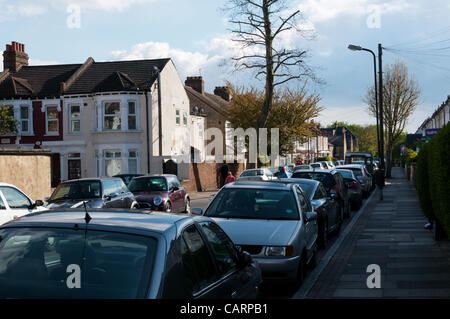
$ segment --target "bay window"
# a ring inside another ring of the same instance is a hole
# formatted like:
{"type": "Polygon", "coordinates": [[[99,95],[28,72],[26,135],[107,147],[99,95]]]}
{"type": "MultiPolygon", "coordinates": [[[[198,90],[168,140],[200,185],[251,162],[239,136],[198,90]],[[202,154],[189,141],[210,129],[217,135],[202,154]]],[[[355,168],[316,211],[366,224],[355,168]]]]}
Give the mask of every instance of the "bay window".
{"type": "Polygon", "coordinates": [[[136,114],[136,102],[134,101],[129,101],[128,104],[128,130],[135,130],[137,129],[136,114]]]}
{"type": "Polygon", "coordinates": [[[121,130],[121,119],[120,102],[105,102],[104,105],[104,129],[107,130],[121,130]]]}
{"type": "Polygon", "coordinates": [[[80,110],[80,105],[70,105],[69,108],[70,125],[69,125],[71,134],[72,133],[76,133],[80,132],[81,127],[80,110]]]}

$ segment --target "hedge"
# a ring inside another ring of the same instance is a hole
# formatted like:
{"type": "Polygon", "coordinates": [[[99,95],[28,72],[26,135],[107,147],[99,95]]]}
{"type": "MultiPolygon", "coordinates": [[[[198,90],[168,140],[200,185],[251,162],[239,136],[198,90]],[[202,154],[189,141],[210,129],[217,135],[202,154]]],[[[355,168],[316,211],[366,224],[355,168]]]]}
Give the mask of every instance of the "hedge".
{"type": "Polygon", "coordinates": [[[416,185],[421,208],[426,217],[439,223],[442,228],[450,238],[450,143],[450,125],[446,124],[432,139],[421,148],[417,158],[417,170],[416,185]]]}

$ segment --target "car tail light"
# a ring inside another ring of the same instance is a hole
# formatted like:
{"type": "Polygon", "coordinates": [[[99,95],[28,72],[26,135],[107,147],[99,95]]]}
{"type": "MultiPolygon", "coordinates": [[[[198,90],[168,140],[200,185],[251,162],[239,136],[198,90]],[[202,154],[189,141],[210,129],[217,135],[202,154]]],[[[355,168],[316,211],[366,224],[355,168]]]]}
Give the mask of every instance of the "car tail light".
{"type": "Polygon", "coordinates": [[[314,209],[314,210],[317,214],[318,217],[322,216],[321,215],[321,211],[317,208],[314,209]]]}
{"type": "Polygon", "coordinates": [[[335,191],[333,192],[338,195],[339,194],[339,190],[337,184],[336,184],[332,187],[331,192],[335,191]]]}

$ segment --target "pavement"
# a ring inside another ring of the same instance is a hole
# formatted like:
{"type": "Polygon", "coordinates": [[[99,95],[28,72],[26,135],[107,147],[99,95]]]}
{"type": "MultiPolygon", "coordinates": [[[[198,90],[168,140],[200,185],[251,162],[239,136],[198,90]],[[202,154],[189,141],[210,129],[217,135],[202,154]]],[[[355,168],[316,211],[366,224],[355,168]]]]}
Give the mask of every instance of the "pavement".
{"type": "Polygon", "coordinates": [[[337,243],[321,261],[316,269],[310,274],[310,278],[292,298],[450,298],[450,241],[435,241],[433,231],[425,230],[424,226],[427,222],[421,211],[415,189],[405,177],[403,168],[395,167],[392,171],[392,179],[387,180],[383,201],[379,201],[377,190],[368,200],[365,209],[360,210],[337,243]],[[380,275],[379,288],[368,288],[368,282],[377,282],[372,280],[378,274],[380,275]],[[369,265],[379,265],[379,271],[368,270],[369,265]]]}

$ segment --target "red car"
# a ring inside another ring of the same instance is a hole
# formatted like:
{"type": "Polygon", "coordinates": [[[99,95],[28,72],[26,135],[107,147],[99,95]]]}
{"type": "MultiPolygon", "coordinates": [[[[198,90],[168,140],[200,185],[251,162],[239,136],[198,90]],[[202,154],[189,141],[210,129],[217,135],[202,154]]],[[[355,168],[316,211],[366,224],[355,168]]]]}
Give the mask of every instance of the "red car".
{"type": "Polygon", "coordinates": [[[159,211],[174,212],[190,212],[190,198],[178,179],[177,176],[168,174],[162,174],[160,175],[142,176],[133,178],[128,186],[129,190],[133,193],[141,209],[147,209],[159,211]]]}

